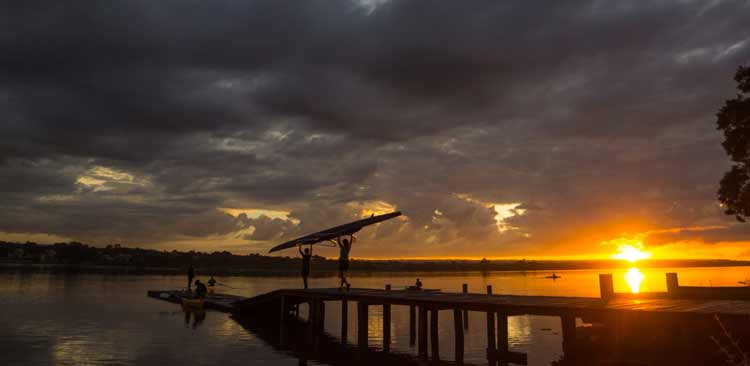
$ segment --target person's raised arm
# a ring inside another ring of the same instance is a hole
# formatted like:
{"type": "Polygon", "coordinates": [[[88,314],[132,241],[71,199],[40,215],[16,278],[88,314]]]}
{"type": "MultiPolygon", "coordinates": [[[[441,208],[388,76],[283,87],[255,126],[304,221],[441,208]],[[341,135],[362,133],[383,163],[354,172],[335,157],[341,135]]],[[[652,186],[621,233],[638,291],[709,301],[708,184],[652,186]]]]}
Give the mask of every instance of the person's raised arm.
{"type": "Polygon", "coordinates": [[[298,250],[300,254],[300,255],[304,256],[303,249],[302,251],[302,246],[300,245],[298,246],[298,250]]]}

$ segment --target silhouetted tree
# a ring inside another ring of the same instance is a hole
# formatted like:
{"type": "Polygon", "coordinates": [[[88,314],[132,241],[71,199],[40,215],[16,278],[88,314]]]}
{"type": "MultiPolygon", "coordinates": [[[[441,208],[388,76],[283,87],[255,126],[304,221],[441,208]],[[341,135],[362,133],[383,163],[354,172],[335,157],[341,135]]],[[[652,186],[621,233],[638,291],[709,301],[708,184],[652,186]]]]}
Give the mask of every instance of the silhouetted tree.
{"type": "Polygon", "coordinates": [[[730,169],[721,180],[718,195],[720,202],[724,205],[726,214],[735,216],[739,221],[744,222],[746,218],[750,218],[750,67],[740,66],[735,76],[739,92],[736,97],[726,101],[724,106],[717,113],[717,128],[723,131],[725,140],[722,144],[726,152],[734,163],[730,169]]]}

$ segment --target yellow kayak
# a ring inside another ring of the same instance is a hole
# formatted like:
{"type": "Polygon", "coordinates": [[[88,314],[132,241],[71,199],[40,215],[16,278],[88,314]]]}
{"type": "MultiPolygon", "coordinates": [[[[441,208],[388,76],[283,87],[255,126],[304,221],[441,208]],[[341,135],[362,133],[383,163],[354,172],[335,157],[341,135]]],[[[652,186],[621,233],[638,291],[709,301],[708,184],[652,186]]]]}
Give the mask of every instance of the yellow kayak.
{"type": "Polygon", "coordinates": [[[204,300],[202,299],[194,299],[186,298],[182,297],[182,303],[183,307],[193,309],[201,309],[203,308],[204,300]]]}

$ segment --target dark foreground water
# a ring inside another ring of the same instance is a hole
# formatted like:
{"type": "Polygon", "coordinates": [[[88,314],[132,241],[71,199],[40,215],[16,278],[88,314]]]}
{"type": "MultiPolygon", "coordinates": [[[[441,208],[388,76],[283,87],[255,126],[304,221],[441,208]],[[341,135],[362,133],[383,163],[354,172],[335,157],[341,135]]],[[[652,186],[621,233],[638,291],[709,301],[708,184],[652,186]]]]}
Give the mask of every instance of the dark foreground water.
{"type": "MultiPolygon", "coordinates": [[[[289,351],[283,351],[264,341],[262,336],[240,325],[226,314],[208,311],[204,319],[196,323],[194,318],[187,319],[180,306],[146,297],[146,290],[183,288],[185,284],[184,276],[92,274],[33,272],[4,268],[0,273],[0,365],[296,365],[301,362],[289,351]]],[[[425,287],[459,292],[463,283],[468,283],[470,290],[479,292],[492,285],[496,293],[574,296],[598,296],[598,273],[614,273],[616,291],[665,291],[664,272],[679,272],[681,284],[706,286],[733,285],[745,280],[750,272],[747,267],[724,268],[599,270],[558,271],[562,278],[553,281],[545,278],[547,272],[444,273],[421,276],[425,287]]],[[[529,365],[549,365],[562,358],[562,343],[559,317],[515,316],[509,318],[510,350],[528,353],[529,365]]],[[[249,296],[281,288],[300,287],[300,279],[285,277],[218,277],[223,292],[249,296]]],[[[467,362],[485,365],[485,318],[479,314],[472,314],[465,344],[467,362]]],[[[408,307],[394,306],[392,312],[392,349],[403,354],[416,354],[416,350],[408,344],[408,307]]],[[[415,274],[375,274],[353,275],[351,281],[355,287],[382,288],[387,282],[395,288],[413,284],[415,274]]],[[[440,347],[442,359],[453,359],[453,321],[451,312],[440,312],[440,347]]],[[[382,345],[382,315],[378,306],[370,309],[370,344],[375,347],[382,345]]],[[[340,335],[339,305],[331,303],[326,306],[325,330],[336,338],[340,335]]],[[[349,342],[356,340],[356,306],[349,306],[349,342]]],[[[335,287],[337,278],[312,278],[312,287],[335,287]]]]}

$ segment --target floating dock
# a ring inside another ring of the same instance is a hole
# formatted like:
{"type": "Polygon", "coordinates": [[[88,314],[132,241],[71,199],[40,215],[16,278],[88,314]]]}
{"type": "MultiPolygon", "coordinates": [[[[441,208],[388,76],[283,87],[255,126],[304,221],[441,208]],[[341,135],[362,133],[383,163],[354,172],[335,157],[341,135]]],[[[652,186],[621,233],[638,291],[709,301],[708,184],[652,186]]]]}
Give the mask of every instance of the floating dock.
{"type": "MultiPolygon", "coordinates": [[[[225,312],[234,312],[238,303],[242,301],[248,300],[248,298],[244,297],[227,294],[208,294],[204,301],[204,308],[214,310],[225,312]]],[[[183,297],[190,297],[193,295],[189,292],[178,290],[166,290],[162,291],[148,291],[146,296],[175,303],[181,305],[183,297]]]]}

